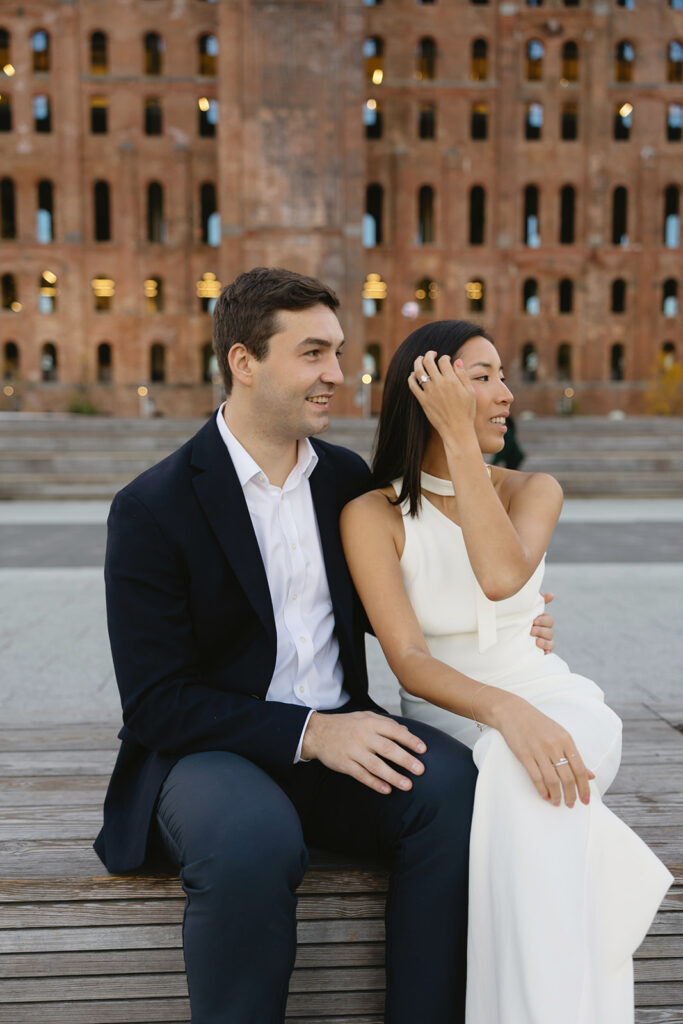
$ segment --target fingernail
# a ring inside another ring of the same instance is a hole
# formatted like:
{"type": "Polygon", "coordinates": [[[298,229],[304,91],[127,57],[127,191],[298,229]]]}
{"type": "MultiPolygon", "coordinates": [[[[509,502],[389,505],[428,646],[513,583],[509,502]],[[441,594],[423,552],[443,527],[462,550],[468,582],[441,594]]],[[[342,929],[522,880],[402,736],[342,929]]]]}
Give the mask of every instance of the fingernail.
{"type": "Polygon", "coordinates": [[[399,784],[401,789],[405,790],[409,789],[411,786],[411,782],[407,779],[402,779],[399,784]]]}
{"type": "Polygon", "coordinates": [[[574,804],[573,802],[571,803],[567,803],[567,807],[570,809],[573,808],[574,804]]]}
{"type": "Polygon", "coordinates": [[[588,805],[590,800],[590,798],[588,797],[583,797],[585,798],[581,798],[583,804],[588,805]]]}
{"type": "Polygon", "coordinates": [[[426,750],[426,745],[421,742],[417,745],[417,749],[419,753],[424,753],[426,750]]]}
{"type": "Polygon", "coordinates": [[[558,800],[553,800],[553,806],[558,806],[560,805],[560,801],[558,800]]]}
{"type": "Polygon", "coordinates": [[[414,773],[418,773],[422,772],[423,768],[421,762],[416,761],[411,764],[411,769],[414,773]]]}

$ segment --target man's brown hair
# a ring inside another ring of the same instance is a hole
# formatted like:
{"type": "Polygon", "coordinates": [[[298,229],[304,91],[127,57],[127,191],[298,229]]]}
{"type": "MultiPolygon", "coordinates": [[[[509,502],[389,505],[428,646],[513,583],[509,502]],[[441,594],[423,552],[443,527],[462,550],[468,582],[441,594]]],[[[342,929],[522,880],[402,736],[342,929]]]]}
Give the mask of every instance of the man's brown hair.
{"type": "Polygon", "coordinates": [[[277,313],[281,310],[299,310],[322,304],[334,311],[339,307],[339,300],[333,290],[318,280],[286,269],[259,267],[241,274],[222,290],[214,311],[213,328],[213,344],[227,395],[231,393],[233,381],[227,355],[234,344],[241,343],[260,362],[267,356],[269,339],[278,331],[277,313]]]}

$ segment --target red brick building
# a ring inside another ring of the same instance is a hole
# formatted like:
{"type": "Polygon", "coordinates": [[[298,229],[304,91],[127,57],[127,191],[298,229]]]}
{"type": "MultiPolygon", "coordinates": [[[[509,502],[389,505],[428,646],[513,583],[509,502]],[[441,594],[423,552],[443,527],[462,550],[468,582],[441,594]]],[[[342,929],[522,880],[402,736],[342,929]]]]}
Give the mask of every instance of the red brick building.
{"type": "Polygon", "coordinates": [[[254,264],[281,264],[323,277],[339,291],[349,348],[345,363],[349,385],[336,410],[356,412],[361,369],[382,371],[400,339],[424,318],[465,317],[482,322],[499,344],[521,408],[553,413],[567,386],[583,412],[645,412],[645,388],[659,357],[670,363],[683,351],[679,290],[683,284],[680,231],[683,173],[683,0],[547,0],[528,3],[392,0],[371,4],[341,0],[133,0],[29,3],[0,10],[0,356],[6,392],[0,406],[58,410],[87,402],[104,413],[137,414],[139,385],[148,386],[157,411],[167,415],[203,414],[211,408],[211,304],[221,284],[254,264]]]}

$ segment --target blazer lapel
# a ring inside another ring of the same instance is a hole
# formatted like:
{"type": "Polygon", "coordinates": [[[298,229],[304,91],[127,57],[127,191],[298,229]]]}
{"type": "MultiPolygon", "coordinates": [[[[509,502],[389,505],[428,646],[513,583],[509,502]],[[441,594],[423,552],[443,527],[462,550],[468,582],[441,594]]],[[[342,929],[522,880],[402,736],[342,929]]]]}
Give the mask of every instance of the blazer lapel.
{"type": "Polygon", "coordinates": [[[213,418],[193,438],[192,465],[201,470],[193,479],[193,486],[199,502],[224,554],[231,566],[243,590],[265,627],[272,642],[277,644],[273,608],[265,570],[257,540],[241,486],[232,462],[213,418]]]}

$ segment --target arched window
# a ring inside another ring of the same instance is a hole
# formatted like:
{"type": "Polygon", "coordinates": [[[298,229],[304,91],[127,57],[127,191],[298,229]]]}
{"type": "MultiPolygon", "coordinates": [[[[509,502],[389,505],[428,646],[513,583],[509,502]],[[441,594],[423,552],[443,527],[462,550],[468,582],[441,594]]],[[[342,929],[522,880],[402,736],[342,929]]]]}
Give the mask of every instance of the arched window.
{"type": "Polygon", "coordinates": [[[110,343],[106,342],[101,342],[97,348],[97,381],[100,383],[111,383],[112,379],[112,349],[110,343]]]}
{"type": "Polygon", "coordinates": [[[635,9],[635,0],[616,0],[617,7],[631,10],[635,9]]]}
{"type": "Polygon", "coordinates": [[[526,383],[536,382],[539,361],[535,346],[532,342],[527,342],[523,347],[521,355],[521,372],[522,378],[526,383]]]}
{"type": "Polygon", "coordinates": [[[667,63],[667,81],[678,83],[683,82],[683,46],[679,40],[672,40],[669,44],[668,48],[667,63]]]}
{"type": "Polygon", "coordinates": [[[144,103],[144,126],[145,134],[149,136],[157,136],[162,134],[163,130],[163,118],[161,100],[157,97],[146,97],[144,103]]]}
{"type": "Polygon", "coordinates": [[[163,312],[164,304],[163,280],[158,277],[149,278],[144,281],[144,291],[146,302],[146,311],[149,313],[158,313],[163,312]]]}
{"type": "Polygon", "coordinates": [[[58,360],[57,349],[54,343],[48,342],[42,346],[41,355],[41,374],[43,382],[53,382],[58,380],[58,360]]]}
{"type": "Polygon", "coordinates": [[[0,74],[10,75],[14,73],[14,69],[11,60],[11,35],[9,31],[0,27],[0,74]]]}
{"type": "Polygon", "coordinates": [[[536,102],[525,104],[525,138],[528,140],[541,140],[544,117],[544,112],[543,105],[536,102]]]}
{"type": "Polygon", "coordinates": [[[424,103],[420,105],[418,120],[418,137],[421,139],[434,139],[436,136],[436,105],[433,103],[424,103]]]}
{"type": "Polygon", "coordinates": [[[364,317],[372,317],[380,313],[387,294],[387,286],[380,274],[374,272],[367,275],[363,286],[362,295],[362,309],[364,317]]]}
{"type": "Polygon", "coordinates": [[[488,136],[489,105],[484,102],[477,101],[471,105],[470,133],[472,140],[486,140],[488,136]]]}
{"type": "Polygon", "coordinates": [[[575,141],[578,137],[578,105],[574,102],[569,103],[563,103],[561,107],[560,122],[560,134],[562,139],[566,141],[575,141]]]}
{"type": "Polygon", "coordinates": [[[11,96],[4,91],[0,96],[0,132],[10,132],[12,129],[12,111],[11,96]]]}
{"type": "Polygon", "coordinates": [[[380,344],[376,342],[371,342],[366,345],[362,363],[365,373],[369,374],[373,381],[377,381],[381,380],[382,374],[382,349],[380,344]]]}
{"type": "Polygon", "coordinates": [[[199,125],[199,133],[200,137],[215,137],[219,118],[219,105],[217,100],[206,97],[201,97],[198,101],[199,125]]]}
{"type": "Polygon", "coordinates": [[[577,43],[573,41],[566,41],[562,48],[562,61],[561,72],[562,80],[566,82],[574,82],[578,81],[579,75],[579,51],[577,43]]]}
{"type": "Polygon", "coordinates": [[[90,130],[92,134],[106,134],[108,130],[108,99],[103,96],[91,96],[89,101],[90,111],[90,130]]]}
{"type": "Polygon", "coordinates": [[[664,281],[662,289],[662,312],[667,317],[675,317],[678,313],[678,288],[676,279],[671,278],[664,281]]]}
{"type": "Polygon", "coordinates": [[[113,299],[115,292],[115,281],[106,275],[99,275],[91,280],[91,286],[93,291],[94,305],[95,311],[99,313],[112,311],[113,299]]]}
{"type": "Polygon", "coordinates": [[[540,233],[540,203],[538,186],[533,185],[525,186],[524,195],[523,236],[524,244],[532,248],[539,247],[541,242],[540,233]]]}
{"type": "Polygon", "coordinates": [[[211,34],[203,34],[198,41],[198,74],[201,76],[215,76],[217,73],[217,58],[219,51],[219,46],[217,37],[211,34]]]}
{"type": "Polygon", "coordinates": [[[384,191],[382,185],[377,183],[367,185],[366,192],[366,198],[365,213],[363,221],[363,246],[370,248],[383,243],[383,203],[384,191]]]}
{"type": "Polygon", "coordinates": [[[571,314],[573,311],[574,288],[572,279],[564,278],[559,281],[558,288],[558,312],[561,314],[571,314]]]}
{"type": "Polygon", "coordinates": [[[20,358],[18,346],[14,341],[7,341],[4,345],[3,353],[2,374],[4,380],[14,380],[18,376],[20,367],[20,358]]]}
{"type": "Polygon", "coordinates": [[[526,81],[540,81],[543,77],[543,60],[545,51],[543,43],[538,39],[532,39],[527,42],[526,49],[526,81]]]}
{"type": "Polygon", "coordinates": [[[417,282],[415,288],[415,296],[420,312],[425,314],[434,312],[434,303],[438,293],[438,284],[434,281],[426,276],[417,282]]]}
{"type": "Polygon", "coordinates": [[[616,81],[621,82],[631,82],[633,79],[633,70],[635,58],[635,49],[632,43],[623,39],[616,45],[615,54],[615,61],[614,76],[616,81]]]}
{"type": "Polygon", "coordinates": [[[469,312],[483,312],[485,308],[485,283],[481,280],[472,280],[467,282],[465,287],[469,312]]]}
{"type": "Polygon", "coordinates": [[[94,201],[94,237],[95,241],[111,241],[110,193],[110,188],[108,182],[101,180],[95,182],[93,191],[94,201]]]}
{"type": "Polygon", "coordinates": [[[575,191],[574,187],[570,185],[566,185],[561,189],[560,196],[560,223],[559,240],[560,244],[573,244],[575,240],[575,191]]]}
{"type": "Polygon", "coordinates": [[[150,372],[149,374],[151,382],[160,383],[164,382],[166,378],[166,355],[165,346],[160,343],[154,343],[150,349],[150,372]]]}
{"type": "Polygon", "coordinates": [[[16,228],[15,189],[13,179],[5,177],[0,180],[0,237],[4,239],[16,239],[16,228]]]}
{"type": "Polygon", "coordinates": [[[485,81],[488,77],[488,45],[485,39],[479,38],[473,41],[471,49],[470,78],[475,81],[485,81]]]}
{"type": "Polygon", "coordinates": [[[144,47],[143,70],[146,75],[157,76],[162,74],[164,43],[162,38],[157,32],[148,32],[144,38],[144,47]]]}
{"type": "Polygon", "coordinates": [[[522,310],[529,315],[536,316],[540,314],[540,301],[538,293],[538,285],[536,279],[528,278],[523,282],[522,297],[522,310]]]}
{"type": "Polygon", "coordinates": [[[469,200],[469,245],[483,245],[485,237],[485,203],[486,199],[484,187],[480,186],[473,186],[470,191],[469,200]]]}
{"type": "Polygon", "coordinates": [[[40,29],[33,32],[30,38],[30,43],[32,52],[33,72],[46,72],[50,71],[50,39],[49,34],[44,30],[40,29]]]}
{"type": "Polygon", "coordinates": [[[37,186],[36,236],[37,243],[45,244],[54,241],[54,190],[52,182],[48,180],[40,180],[37,186]]]}
{"type": "Polygon", "coordinates": [[[558,346],[556,362],[556,371],[557,379],[561,381],[572,380],[572,358],[571,345],[567,343],[563,343],[558,346]]]}
{"type": "Polygon", "coordinates": [[[0,284],[2,308],[8,310],[15,312],[21,311],[22,307],[21,303],[19,302],[15,278],[13,274],[6,273],[2,275],[0,284]]]}
{"type": "Polygon", "coordinates": [[[422,245],[434,242],[435,238],[434,195],[434,190],[432,186],[428,185],[424,185],[419,188],[418,197],[417,240],[417,244],[422,245]]]}
{"type": "Polygon", "coordinates": [[[375,36],[371,36],[366,38],[363,44],[363,55],[365,59],[365,70],[366,80],[368,84],[375,86],[381,85],[384,77],[384,43],[381,37],[375,36]]]}
{"type": "Polygon", "coordinates": [[[106,74],[108,69],[108,42],[107,35],[101,31],[96,31],[91,34],[90,41],[90,72],[93,74],[106,74]]]}
{"type": "Polygon", "coordinates": [[[624,364],[625,360],[624,351],[624,346],[620,343],[616,343],[611,346],[610,353],[610,379],[614,381],[620,381],[624,379],[624,364]]]}
{"type": "Polygon", "coordinates": [[[212,383],[213,378],[217,371],[217,361],[214,352],[212,342],[207,342],[202,345],[200,350],[201,364],[201,381],[204,383],[212,383]]]}
{"type": "Polygon", "coordinates": [[[200,189],[200,202],[201,236],[202,243],[214,247],[219,246],[221,233],[220,215],[217,210],[216,190],[213,183],[203,183],[200,189]]]}
{"type": "Polygon", "coordinates": [[[630,102],[625,101],[617,103],[614,109],[614,139],[618,141],[628,141],[631,135],[633,107],[630,102]]]}
{"type": "Polygon", "coordinates": [[[57,311],[57,276],[52,270],[44,270],[39,281],[38,311],[42,314],[51,314],[57,311]]]}
{"type": "Polygon", "coordinates": [[[382,137],[383,127],[382,106],[380,102],[373,98],[369,98],[365,103],[363,109],[363,122],[365,126],[365,135],[366,139],[378,139],[382,137]]]}
{"type": "Polygon", "coordinates": [[[680,194],[678,186],[673,185],[666,187],[664,198],[664,243],[667,248],[676,249],[680,247],[680,225],[679,198],[680,194]]]}
{"type": "Polygon", "coordinates": [[[617,314],[622,314],[626,312],[626,304],[627,288],[626,281],[622,278],[618,278],[612,281],[611,288],[611,312],[617,314]]]}
{"type": "Polygon", "coordinates": [[[417,47],[416,54],[415,77],[419,80],[424,81],[436,79],[436,68],[437,50],[435,41],[430,37],[425,37],[420,40],[417,47]]]}
{"type": "Polygon", "coordinates": [[[675,141],[680,142],[683,136],[683,105],[679,104],[669,104],[667,110],[667,141],[675,141]]]}
{"type": "Polygon", "coordinates": [[[32,106],[35,132],[40,133],[50,133],[52,129],[51,108],[51,103],[50,98],[45,94],[35,95],[32,99],[32,106]]]}
{"type": "Polygon", "coordinates": [[[668,370],[672,368],[677,361],[676,346],[672,341],[667,341],[662,344],[661,349],[661,361],[663,370],[668,370]]]}
{"type": "Polygon", "coordinates": [[[147,240],[152,243],[162,243],[166,241],[166,223],[164,219],[164,199],[163,186],[158,182],[150,182],[147,188],[147,240]]]}
{"type": "Polygon", "coordinates": [[[612,201],[612,244],[620,246],[627,246],[629,242],[628,231],[628,193],[626,187],[620,186],[614,189],[612,201]]]}
{"type": "Polygon", "coordinates": [[[196,284],[196,293],[200,303],[200,310],[204,313],[213,313],[218,298],[222,289],[221,283],[213,272],[205,272],[196,284]]]}

